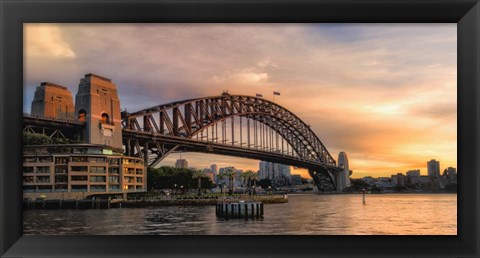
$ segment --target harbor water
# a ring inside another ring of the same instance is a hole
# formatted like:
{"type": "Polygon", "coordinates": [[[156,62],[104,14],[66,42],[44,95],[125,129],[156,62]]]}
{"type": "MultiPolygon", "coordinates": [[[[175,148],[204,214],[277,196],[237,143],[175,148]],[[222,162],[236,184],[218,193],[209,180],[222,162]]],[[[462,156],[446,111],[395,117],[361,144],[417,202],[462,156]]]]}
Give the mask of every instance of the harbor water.
{"type": "Polygon", "coordinates": [[[217,218],[214,205],[204,206],[171,206],[144,208],[97,209],[77,210],[24,210],[24,234],[35,235],[195,235],[457,235],[457,194],[367,194],[365,205],[360,194],[328,195],[313,195],[288,195],[289,202],[282,204],[265,204],[263,218],[247,219],[233,219],[217,218]]]}

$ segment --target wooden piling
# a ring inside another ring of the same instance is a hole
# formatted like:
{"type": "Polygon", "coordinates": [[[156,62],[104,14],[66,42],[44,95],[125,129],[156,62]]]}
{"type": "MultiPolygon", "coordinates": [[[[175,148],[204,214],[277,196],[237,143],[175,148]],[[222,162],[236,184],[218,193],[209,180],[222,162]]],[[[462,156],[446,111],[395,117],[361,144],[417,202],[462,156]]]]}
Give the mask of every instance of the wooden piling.
{"type": "Polygon", "coordinates": [[[263,203],[257,202],[240,202],[236,203],[216,203],[216,216],[227,219],[234,218],[232,219],[239,218],[243,218],[247,219],[249,218],[253,219],[256,218],[260,218],[264,215],[260,214],[263,210],[263,203]]]}

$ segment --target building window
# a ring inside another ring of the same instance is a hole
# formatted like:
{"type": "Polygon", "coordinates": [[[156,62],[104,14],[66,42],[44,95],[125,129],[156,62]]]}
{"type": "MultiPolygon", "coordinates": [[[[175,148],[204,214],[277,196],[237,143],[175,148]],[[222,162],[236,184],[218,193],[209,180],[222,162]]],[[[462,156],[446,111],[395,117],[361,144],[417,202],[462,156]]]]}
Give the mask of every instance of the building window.
{"type": "Polygon", "coordinates": [[[91,167],[90,168],[90,173],[102,173],[102,174],[106,173],[106,168],[104,167],[99,167],[93,166],[91,167]]]}
{"type": "Polygon", "coordinates": [[[90,163],[106,163],[106,159],[103,157],[90,157],[89,160],[90,163]]]}
{"type": "Polygon", "coordinates": [[[23,178],[23,182],[26,183],[33,183],[34,179],[33,181],[33,176],[24,176],[23,178]]]}
{"type": "Polygon", "coordinates": [[[87,157],[77,156],[73,156],[72,158],[72,162],[88,162],[88,158],[87,157]]]}
{"type": "Polygon", "coordinates": [[[34,169],[34,167],[23,167],[23,173],[33,173],[34,169]]]}
{"type": "Polygon", "coordinates": [[[87,190],[87,186],[85,185],[72,185],[71,187],[71,191],[74,192],[86,192],[87,190]]]}
{"type": "Polygon", "coordinates": [[[106,186],[104,185],[91,185],[90,187],[90,191],[93,192],[105,192],[106,190],[106,186]]]}
{"type": "Polygon", "coordinates": [[[124,164],[128,164],[132,163],[132,160],[130,159],[123,159],[122,163],[124,164]]]}
{"type": "Polygon", "coordinates": [[[119,165],[119,159],[115,158],[111,158],[107,159],[107,161],[109,164],[110,165],[119,165]]]}
{"type": "Polygon", "coordinates": [[[88,167],[86,166],[72,166],[71,169],[72,172],[86,172],[88,171],[88,167]]]}
{"type": "Polygon", "coordinates": [[[36,182],[39,183],[50,183],[50,176],[37,176],[36,178],[36,182]]]}
{"type": "Polygon", "coordinates": [[[43,174],[46,174],[50,173],[50,167],[48,166],[41,166],[43,167],[39,167],[35,168],[38,170],[35,172],[43,174]]]}
{"type": "Polygon", "coordinates": [[[111,174],[119,174],[119,168],[117,167],[109,167],[108,169],[108,173],[111,174]]]}
{"type": "Polygon", "coordinates": [[[134,168],[128,168],[124,167],[123,169],[123,173],[126,174],[134,174],[135,171],[134,168]]]}
{"type": "Polygon", "coordinates": [[[55,169],[55,174],[66,174],[68,171],[68,167],[64,165],[60,166],[56,166],[55,169]]]}
{"type": "Polygon", "coordinates": [[[34,157],[25,157],[23,161],[24,161],[24,163],[36,162],[36,158],[34,157]]]}
{"type": "Polygon", "coordinates": [[[143,169],[136,169],[136,174],[138,175],[142,175],[143,173],[143,169]]]}
{"type": "Polygon", "coordinates": [[[68,158],[66,157],[59,157],[55,158],[55,163],[58,164],[67,164],[68,162],[68,158]]]}
{"type": "Polygon", "coordinates": [[[139,177],[137,177],[136,180],[137,183],[143,183],[143,178],[139,177]]]}
{"type": "Polygon", "coordinates": [[[44,162],[42,163],[52,162],[52,157],[48,156],[46,157],[40,157],[38,158],[40,163],[44,162]]]}
{"type": "Polygon", "coordinates": [[[82,110],[79,111],[78,117],[78,121],[81,122],[86,122],[86,115],[87,115],[86,111],[82,109],[82,110]]]}
{"type": "Polygon", "coordinates": [[[106,182],[106,180],[105,176],[90,176],[90,182],[106,182]]]}
{"type": "Polygon", "coordinates": [[[109,191],[120,191],[120,189],[119,185],[109,185],[109,191]]]}
{"type": "Polygon", "coordinates": [[[55,183],[66,183],[68,182],[68,178],[65,174],[65,176],[55,176],[55,183]]]}
{"type": "Polygon", "coordinates": [[[119,177],[117,176],[109,176],[108,178],[108,182],[111,183],[119,183],[119,177]]]}
{"type": "Polygon", "coordinates": [[[104,113],[102,113],[101,118],[102,116],[102,120],[101,120],[103,124],[110,124],[110,120],[108,114],[104,113]]]}
{"type": "Polygon", "coordinates": [[[87,181],[88,179],[88,177],[86,176],[71,176],[71,181],[87,181]]]}
{"type": "Polygon", "coordinates": [[[68,189],[67,190],[67,185],[65,184],[63,185],[56,185],[55,187],[55,191],[67,191],[68,189]]]}

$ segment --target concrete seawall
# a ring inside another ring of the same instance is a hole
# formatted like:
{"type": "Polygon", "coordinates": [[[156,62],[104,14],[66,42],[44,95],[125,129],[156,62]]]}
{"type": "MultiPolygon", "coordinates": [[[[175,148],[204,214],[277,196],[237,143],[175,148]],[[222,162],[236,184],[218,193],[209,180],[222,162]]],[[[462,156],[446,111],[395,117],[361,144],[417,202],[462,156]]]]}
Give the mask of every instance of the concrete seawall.
{"type": "Polygon", "coordinates": [[[146,199],[130,200],[122,202],[122,207],[137,208],[155,206],[179,206],[186,205],[184,206],[207,205],[215,205],[220,202],[224,201],[228,203],[237,202],[241,200],[249,202],[260,202],[265,204],[286,203],[288,202],[288,197],[285,195],[272,195],[270,196],[256,196],[252,198],[227,198],[224,200],[223,198],[201,199],[203,198],[195,199],[171,199],[167,200],[163,199],[146,199]]]}
{"type": "Polygon", "coordinates": [[[215,198],[192,198],[180,197],[158,198],[141,198],[124,200],[118,199],[113,200],[101,199],[95,199],[97,200],[78,198],[80,199],[48,199],[24,200],[23,205],[24,209],[56,209],[60,208],[65,209],[100,208],[138,208],[160,206],[192,206],[215,205],[219,203],[232,203],[241,201],[252,202],[257,202],[265,204],[270,204],[287,203],[289,198],[285,195],[269,195],[265,196],[257,196],[253,197],[245,196],[226,197],[225,200],[223,197],[215,198]]]}

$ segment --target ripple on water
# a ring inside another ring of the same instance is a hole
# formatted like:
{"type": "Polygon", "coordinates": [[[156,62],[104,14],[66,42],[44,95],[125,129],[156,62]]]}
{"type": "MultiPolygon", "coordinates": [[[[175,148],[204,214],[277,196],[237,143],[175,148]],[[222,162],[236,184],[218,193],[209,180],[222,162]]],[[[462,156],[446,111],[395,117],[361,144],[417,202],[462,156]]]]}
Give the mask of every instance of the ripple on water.
{"type": "Polygon", "coordinates": [[[401,234],[412,235],[457,235],[457,199],[455,194],[433,195],[417,194],[367,195],[367,205],[362,205],[360,195],[289,195],[289,203],[265,205],[264,219],[242,220],[216,218],[214,206],[170,207],[143,208],[135,209],[86,210],[28,210],[24,212],[24,233],[53,235],[68,234],[136,234],[161,235],[182,234],[259,235],[332,235],[343,234],[366,235],[378,234],[393,235],[401,234]]]}

